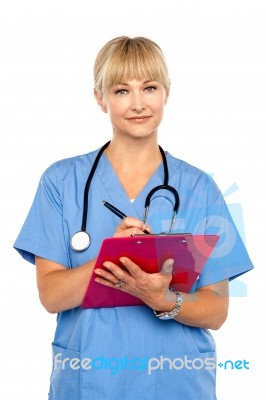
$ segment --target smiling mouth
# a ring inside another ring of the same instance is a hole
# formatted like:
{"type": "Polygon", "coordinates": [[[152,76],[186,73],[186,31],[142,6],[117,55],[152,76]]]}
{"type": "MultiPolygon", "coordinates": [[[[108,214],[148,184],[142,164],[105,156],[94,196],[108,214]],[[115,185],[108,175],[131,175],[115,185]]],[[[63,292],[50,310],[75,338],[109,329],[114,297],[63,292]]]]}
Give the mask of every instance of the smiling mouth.
{"type": "Polygon", "coordinates": [[[141,121],[149,119],[151,116],[133,116],[135,117],[126,118],[127,120],[132,121],[141,121]]]}

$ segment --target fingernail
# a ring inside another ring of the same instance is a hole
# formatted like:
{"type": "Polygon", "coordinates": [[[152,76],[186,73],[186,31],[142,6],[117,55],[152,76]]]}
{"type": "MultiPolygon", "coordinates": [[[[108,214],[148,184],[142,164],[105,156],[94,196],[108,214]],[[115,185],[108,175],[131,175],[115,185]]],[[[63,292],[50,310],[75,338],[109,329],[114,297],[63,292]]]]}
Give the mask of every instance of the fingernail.
{"type": "Polygon", "coordinates": [[[174,262],[173,260],[169,260],[167,263],[166,268],[168,272],[169,270],[169,273],[172,269],[174,262]]]}
{"type": "Polygon", "coordinates": [[[127,259],[125,258],[120,258],[121,263],[124,265],[128,264],[127,263],[127,259]]]}
{"type": "Polygon", "coordinates": [[[101,275],[101,272],[103,272],[99,269],[95,269],[95,271],[94,272],[99,275],[101,275]]]}

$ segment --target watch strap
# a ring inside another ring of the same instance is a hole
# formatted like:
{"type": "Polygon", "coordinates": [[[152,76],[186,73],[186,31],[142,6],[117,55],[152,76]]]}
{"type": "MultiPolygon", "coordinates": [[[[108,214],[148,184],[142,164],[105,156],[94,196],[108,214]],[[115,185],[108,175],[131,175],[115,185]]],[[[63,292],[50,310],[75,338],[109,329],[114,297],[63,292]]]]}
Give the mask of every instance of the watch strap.
{"type": "Polygon", "coordinates": [[[176,302],[174,307],[173,310],[164,312],[156,311],[154,309],[154,313],[156,317],[163,320],[172,319],[178,314],[182,305],[182,297],[180,293],[175,289],[174,288],[170,288],[170,290],[174,292],[176,295],[176,302]]]}

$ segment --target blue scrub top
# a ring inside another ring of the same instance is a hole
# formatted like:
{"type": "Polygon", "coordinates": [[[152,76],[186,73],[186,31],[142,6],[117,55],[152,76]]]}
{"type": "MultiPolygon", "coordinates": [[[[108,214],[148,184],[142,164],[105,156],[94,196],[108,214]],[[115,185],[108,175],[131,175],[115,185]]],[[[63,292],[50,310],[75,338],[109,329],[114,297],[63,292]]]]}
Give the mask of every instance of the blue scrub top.
{"type": "MultiPolygon", "coordinates": [[[[216,363],[215,344],[209,330],[186,326],[173,320],[163,321],[156,318],[150,308],[145,306],[91,309],[76,308],[58,314],[56,331],[52,346],[53,360],[49,398],[54,400],[81,399],[130,400],[194,399],[216,400],[215,387],[216,363]]],[[[75,268],[96,257],[103,239],[113,236],[115,228],[122,221],[102,205],[102,201],[106,200],[130,216],[143,219],[144,204],[147,194],[153,187],[162,184],[164,176],[163,164],[160,165],[133,203],[128,197],[105,154],[101,157],[89,191],[87,230],[91,236],[91,245],[86,251],[79,253],[72,250],[69,244],[73,234],[81,229],[84,189],[88,175],[99,150],[87,154],[59,161],[50,166],[42,175],[37,192],[28,216],[14,245],[15,249],[28,261],[34,264],[35,255],[57,262],[69,268],[75,268]]],[[[166,153],[169,171],[169,184],[177,189],[180,197],[180,206],[173,232],[188,232],[196,234],[220,234],[220,240],[192,290],[226,279],[232,279],[253,268],[245,247],[236,229],[221,193],[210,176],[198,169],[166,153]]],[[[169,229],[174,199],[170,192],[163,190],[153,195],[147,222],[156,234],[169,229]]]]}

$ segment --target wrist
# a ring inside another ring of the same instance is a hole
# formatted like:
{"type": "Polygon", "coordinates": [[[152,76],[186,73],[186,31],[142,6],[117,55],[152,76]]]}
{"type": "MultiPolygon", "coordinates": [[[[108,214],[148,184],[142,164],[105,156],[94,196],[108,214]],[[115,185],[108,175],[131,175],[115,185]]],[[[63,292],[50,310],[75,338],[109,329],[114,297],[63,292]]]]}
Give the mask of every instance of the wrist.
{"type": "Polygon", "coordinates": [[[176,301],[176,296],[175,292],[171,289],[169,288],[166,294],[164,294],[163,298],[159,300],[157,297],[155,304],[154,302],[151,308],[154,310],[155,310],[160,313],[161,312],[167,312],[171,311],[175,307],[176,301]]]}
{"type": "MultiPolygon", "coordinates": [[[[182,305],[182,297],[180,293],[174,289],[170,287],[170,291],[174,294],[175,298],[174,304],[170,310],[166,310],[166,309],[163,311],[154,310],[154,313],[157,318],[164,320],[170,319],[174,319],[176,317],[180,310],[182,305]]],[[[170,302],[169,305],[170,307],[170,302]]]]}

